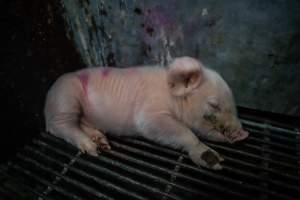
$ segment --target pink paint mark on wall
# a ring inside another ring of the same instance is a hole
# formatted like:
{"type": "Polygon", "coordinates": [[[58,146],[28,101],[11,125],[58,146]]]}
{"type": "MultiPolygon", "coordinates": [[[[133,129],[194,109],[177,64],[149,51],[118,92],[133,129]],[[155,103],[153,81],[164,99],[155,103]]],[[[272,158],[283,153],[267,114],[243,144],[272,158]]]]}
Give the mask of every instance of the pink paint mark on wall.
{"type": "Polygon", "coordinates": [[[107,77],[111,71],[111,70],[107,68],[103,68],[102,67],[101,72],[102,77],[107,77]]]}
{"type": "Polygon", "coordinates": [[[148,44],[154,44],[160,41],[162,32],[168,35],[173,35],[176,30],[176,25],[174,19],[173,13],[169,11],[172,9],[168,8],[168,9],[158,5],[157,6],[151,7],[147,9],[145,13],[145,17],[143,25],[144,30],[143,37],[144,41],[148,44]]]}
{"type": "Polygon", "coordinates": [[[78,76],[81,82],[84,92],[85,96],[87,96],[88,82],[88,73],[86,71],[82,71],[78,76]]]}

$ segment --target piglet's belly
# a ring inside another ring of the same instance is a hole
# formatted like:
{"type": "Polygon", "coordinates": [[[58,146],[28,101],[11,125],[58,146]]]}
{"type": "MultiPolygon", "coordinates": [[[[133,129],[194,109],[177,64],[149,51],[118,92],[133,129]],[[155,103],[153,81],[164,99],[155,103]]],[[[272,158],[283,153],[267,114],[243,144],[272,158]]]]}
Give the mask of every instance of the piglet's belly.
{"type": "Polygon", "coordinates": [[[132,109],[125,108],[127,107],[116,103],[114,104],[112,102],[90,101],[88,106],[84,113],[85,118],[94,126],[99,130],[109,134],[126,135],[132,135],[136,133],[134,124],[133,123],[133,113],[132,109]]]}
{"type": "Polygon", "coordinates": [[[93,125],[99,130],[104,132],[108,134],[125,135],[131,135],[136,133],[135,129],[132,123],[128,122],[128,120],[123,118],[117,117],[113,114],[110,114],[102,115],[98,113],[94,113],[91,119],[90,120],[93,125]]]}

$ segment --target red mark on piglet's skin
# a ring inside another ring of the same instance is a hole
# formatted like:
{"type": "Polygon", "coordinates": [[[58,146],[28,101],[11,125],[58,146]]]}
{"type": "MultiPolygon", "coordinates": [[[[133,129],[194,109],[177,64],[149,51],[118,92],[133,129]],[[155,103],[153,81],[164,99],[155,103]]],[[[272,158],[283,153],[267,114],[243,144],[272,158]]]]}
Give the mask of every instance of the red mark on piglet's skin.
{"type": "Polygon", "coordinates": [[[88,93],[89,75],[88,71],[82,70],[83,71],[79,72],[78,77],[81,83],[83,90],[83,100],[84,104],[83,108],[84,112],[84,116],[87,121],[89,121],[90,118],[91,120],[91,106],[89,100],[88,93]]]}
{"type": "Polygon", "coordinates": [[[136,69],[131,67],[132,68],[128,68],[127,70],[127,74],[132,75],[130,74],[135,74],[136,73],[136,69]]]}
{"type": "Polygon", "coordinates": [[[82,71],[78,76],[83,88],[85,96],[87,95],[88,83],[88,73],[86,71],[82,71]]]}
{"type": "Polygon", "coordinates": [[[107,77],[109,74],[111,70],[107,68],[103,68],[102,70],[101,68],[101,73],[102,77],[107,77]]]}

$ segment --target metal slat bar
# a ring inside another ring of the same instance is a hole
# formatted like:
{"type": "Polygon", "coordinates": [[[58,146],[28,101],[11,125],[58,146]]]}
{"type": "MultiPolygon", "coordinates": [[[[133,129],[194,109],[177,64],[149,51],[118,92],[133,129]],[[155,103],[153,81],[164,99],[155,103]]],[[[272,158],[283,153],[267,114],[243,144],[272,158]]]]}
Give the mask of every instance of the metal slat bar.
{"type": "MultiPolygon", "coordinates": [[[[282,182],[271,179],[263,178],[259,176],[257,176],[251,173],[245,172],[235,168],[230,168],[232,167],[225,166],[224,169],[226,169],[234,173],[238,173],[243,176],[247,176],[253,178],[257,179],[256,180],[268,182],[278,186],[279,187],[284,187],[288,189],[293,189],[295,191],[300,191],[300,187],[295,186],[290,184],[286,184],[282,182]]],[[[224,158],[229,160],[231,158],[224,156],[224,158]]],[[[293,178],[297,179],[296,177],[293,178]]],[[[242,162],[241,160],[240,162],[242,162]]]]}
{"type": "MultiPolygon", "coordinates": [[[[67,173],[68,169],[68,167],[74,164],[76,160],[82,153],[80,152],[78,152],[68,163],[63,166],[61,171],[60,174],[63,175],[66,173],[67,173]]],[[[44,195],[48,195],[52,190],[52,189],[49,185],[43,192],[44,195]]],[[[56,185],[61,179],[60,177],[56,176],[54,180],[53,179],[52,184],[56,185]]],[[[25,147],[26,150],[26,147],[30,147],[28,146],[25,147]]]]}
{"type": "MultiPolygon", "coordinates": [[[[173,150],[162,147],[157,146],[153,144],[148,143],[143,141],[126,138],[127,139],[123,139],[131,144],[143,146],[149,147],[149,148],[160,151],[166,153],[176,156],[179,156],[183,154],[173,150]]],[[[268,153],[272,153],[272,154],[288,158],[288,159],[299,160],[300,158],[299,158],[295,156],[289,155],[285,153],[280,152],[273,150],[266,149],[265,151],[268,153]]],[[[245,147],[247,147],[258,150],[261,150],[261,148],[255,145],[251,144],[244,144],[245,147]]],[[[269,136],[268,134],[267,136],[269,136]]]]}
{"type": "MultiPolygon", "coordinates": [[[[178,164],[182,167],[195,171],[200,172],[204,175],[207,175],[214,178],[232,183],[238,185],[236,186],[241,186],[250,189],[255,189],[259,190],[261,189],[254,186],[246,185],[245,184],[241,185],[240,182],[233,179],[228,178],[211,172],[209,171],[204,171],[203,169],[190,166],[182,163],[178,163],[175,161],[165,158],[149,153],[141,151],[125,145],[116,143],[111,141],[111,144],[120,148],[125,149],[123,150],[128,150],[135,153],[151,158],[157,158],[161,161],[162,161],[174,164],[178,164]]],[[[235,192],[224,189],[224,186],[220,187],[214,187],[217,185],[210,185],[208,186],[213,187],[227,193],[230,193],[234,195],[243,195],[240,193],[235,193],[235,192]]],[[[194,180],[189,177],[188,178],[191,180],[194,180]]],[[[187,178],[187,177],[186,175],[185,178],[187,178]]],[[[246,196],[243,197],[246,198],[246,196]]]]}
{"type": "Polygon", "coordinates": [[[296,147],[293,147],[278,143],[269,141],[265,141],[261,139],[250,136],[247,139],[247,140],[252,141],[259,142],[257,143],[264,144],[268,144],[273,146],[276,147],[284,149],[295,152],[296,151],[296,147]]]}
{"type": "MultiPolygon", "coordinates": [[[[179,156],[183,154],[180,152],[163,147],[160,147],[150,143],[138,140],[127,138],[125,139],[124,137],[124,141],[128,142],[131,144],[137,145],[144,146],[151,148],[151,149],[160,151],[166,153],[176,156],[179,156]]],[[[295,156],[289,155],[285,153],[280,152],[273,150],[266,150],[266,152],[274,154],[291,159],[295,160],[299,160],[300,158],[299,158],[295,156]]],[[[258,150],[260,150],[260,147],[257,146],[252,144],[244,144],[244,146],[258,150]]],[[[290,147],[286,147],[289,148],[290,150],[290,147]]],[[[267,144],[269,144],[268,141],[267,144]]],[[[268,134],[267,136],[269,136],[268,134]]]]}
{"type": "MultiPolygon", "coordinates": [[[[52,183],[46,180],[42,179],[41,179],[39,175],[35,175],[33,172],[26,169],[16,164],[12,164],[11,162],[10,166],[17,171],[24,174],[25,175],[46,186],[48,186],[50,185],[53,189],[54,190],[62,195],[71,199],[79,200],[83,200],[83,199],[65,190],[64,189],[52,184],[52,183]]],[[[39,196],[44,199],[46,198],[47,199],[51,197],[46,197],[42,195],[39,192],[39,196]]]]}
{"type": "Polygon", "coordinates": [[[118,174],[112,171],[105,168],[100,167],[91,163],[85,161],[84,163],[83,159],[81,163],[85,165],[86,166],[93,168],[103,173],[111,175],[118,179],[122,181],[126,181],[126,182],[136,186],[136,187],[140,187],[144,189],[160,195],[166,195],[171,199],[178,200],[181,198],[174,195],[170,195],[166,194],[155,188],[149,186],[140,182],[134,180],[125,176],[118,174]]]}
{"type": "MultiPolygon", "coordinates": [[[[152,149],[155,150],[165,153],[175,156],[182,156],[182,153],[179,152],[171,149],[165,148],[167,147],[162,147],[152,144],[148,142],[142,141],[138,139],[126,138],[122,138],[122,141],[125,141],[133,145],[138,145],[143,147],[147,147],[152,149]]],[[[121,140],[117,138],[113,137],[111,138],[114,140],[116,140],[121,142],[121,140]]]]}
{"type": "MultiPolygon", "coordinates": [[[[91,180],[92,180],[101,185],[106,185],[104,186],[112,188],[114,189],[121,193],[125,194],[126,195],[130,195],[131,197],[136,199],[145,200],[145,198],[134,193],[134,192],[126,190],[108,182],[95,177],[90,175],[83,171],[75,168],[76,167],[70,166],[69,165],[69,170],[74,172],[91,180]]],[[[32,153],[38,154],[38,155],[46,158],[50,161],[53,162],[58,165],[63,167],[64,165],[57,160],[48,156],[45,154],[36,149],[30,148],[32,147],[27,147],[27,151],[28,150],[32,153]]],[[[82,159],[78,158],[77,162],[82,162],[82,159]]],[[[73,156],[69,155],[65,155],[70,158],[73,156]]],[[[98,169],[98,166],[97,167],[98,169]]]]}
{"type": "Polygon", "coordinates": [[[252,121],[247,120],[243,119],[241,121],[243,124],[248,125],[253,127],[257,127],[262,129],[266,129],[266,128],[272,131],[275,131],[280,133],[289,134],[295,136],[299,134],[295,131],[290,130],[278,127],[273,126],[269,124],[263,124],[252,121]]]}
{"type": "MultiPolygon", "coordinates": [[[[60,154],[64,154],[66,153],[62,151],[58,149],[57,149],[51,145],[39,140],[35,140],[34,138],[33,143],[39,145],[40,145],[44,147],[49,148],[50,150],[60,154]]],[[[163,171],[166,169],[159,167],[161,166],[152,165],[150,166],[154,166],[154,167],[150,169],[163,171]]],[[[140,163],[145,164],[145,162],[140,160],[134,159],[138,162],[136,163],[140,163]]],[[[112,151],[110,151],[107,153],[114,155],[113,149],[112,151]]],[[[169,172],[167,169],[166,172],[169,172]]],[[[125,157],[125,154],[124,155],[125,157]]]]}
{"type": "MultiPolygon", "coordinates": [[[[171,163],[176,163],[175,161],[164,158],[161,157],[150,153],[144,152],[122,144],[119,144],[115,142],[110,142],[115,146],[117,146],[122,148],[126,150],[130,150],[131,152],[135,152],[148,157],[151,158],[159,158],[160,161],[163,161],[171,163]]],[[[209,175],[215,178],[219,178],[223,180],[225,180],[229,182],[234,183],[239,186],[247,187],[249,190],[250,188],[261,192],[267,192],[263,190],[263,189],[256,186],[252,185],[245,184],[241,185],[240,182],[226,177],[217,175],[209,172],[207,171],[205,171],[205,175],[209,175]]],[[[200,172],[201,172],[201,169],[190,166],[182,163],[177,163],[183,167],[194,170],[200,172]]],[[[286,196],[282,195],[279,193],[272,191],[266,191],[269,193],[276,196],[282,196],[282,198],[289,199],[293,199],[286,196]]],[[[275,181],[275,183],[273,182],[275,185],[276,183],[275,181]]],[[[271,179],[270,181],[272,181],[271,179]]]]}
{"type": "MultiPolygon", "coordinates": [[[[235,159],[234,159],[230,157],[226,157],[226,160],[230,160],[230,161],[248,166],[253,168],[270,172],[274,173],[277,175],[284,176],[284,177],[300,181],[300,177],[296,177],[285,173],[282,173],[278,171],[271,169],[259,166],[249,163],[235,159]]],[[[156,146],[151,144],[146,143],[146,142],[139,141],[137,142],[132,142],[135,144],[148,144],[146,145],[150,148],[156,148],[156,146]]],[[[278,152],[278,154],[280,154],[289,158],[290,159],[299,160],[299,158],[291,156],[281,153],[278,152]]],[[[261,150],[261,148],[257,147],[258,146],[248,144],[244,144],[244,146],[250,147],[259,150],[261,150]]],[[[187,155],[177,152],[173,150],[169,150],[182,156],[187,159],[189,159],[189,157],[187,155]]],[[[163,149],[162,147],[159,148],[163,149]]],[[[267,151],[268,153],[270,152],[268,151],[267,151]]],[[[132,140],[131,138],[130,140],[132,140]]]]}
{"type": "Polygon", "coordinates": [[[224,166],[224,170],[225,169],[233,173],[234,173],[245,176],[253,178],[257,180],[262,181],[268,182],[278,186],[279,187],[284,187],[288,189],[292,189],[297,192],[299,192],[300,191],[300,187],[298,186],[292,185],[288,185],[279,181],[267,179],[267,178],[254,175],[254,174],[247,172],[245,172],[241,170],[234,168],[226,166],[224,166]]]}
{"type": "Polygon", "coordinates": [[[65,181],[81,189],[83,189],[93,195],[101,199],[106,199],[113,200],[113,198],[111,198],[103,194],[88,186],[84,184],[70,178],[66,176],[62,176],[62,175],[54,171],[50,168],[45,166],[30,158],[26,156],[19,154],[17,154],[17,157],[25,162],[32,164],[34,166],[56,176],[58,176],[65,181]]]}
{"type": "MultiPolygon", "coordinates": [[[[174,169],[173,169],[169,179],[171,183],[175,182],[177,177],[176,174],[178,174],[179,170],[180,170],[180,166],[179,165],[175,165],[174,169]]],[[[165,191],[165,193],[169,194],[173,188],[172,186],[174,185],[171,184],[167,184],[164,191],[165,191]]],[[[178,156],[177,162],[180,163],[182,162],[184,158],[182,157],[184,156],[178,156]]],[[[167,200],[168,197],[164,195],[162,198],[162,200],[167,200]]]]}
{"type": "MultiPolygon", "coordinates": [[[[164,173],[170,175],[172,174],[172,171],[169,170],[147,162],[136,159],[131,156],[112,150],[108,153],[114,156],[130,162],[141,166],[142,167],[147,167],[153,170],[158,170],[162,173],[164,173]]],[[[216,185],[214,186],[208,184],[207,182],[196,179],[189,179],[191,178],[187,176],[180,173],[175,173],[176,177],[178,177],[187,180],[193,181],[201,185],[208,187],[225,192],[223,188],[216,185]]],[[[206,198],[210,197],[210,199],[212,198],[205,193],[200,193],[202,191],[198,191],[201,195],[206,198]]],[[[237,194],[238,197],[241,194],[237,194]]],[[[213,197],[213,198],[217,198],[218,197],[213,197]]]]}
{"type": "MultiPolygon", "coordinates": [[[[163,157],[163,159],[164,159],[164,158],[163,157]]],[[[228,157],[228,159],[229,159],[229,158],[228,157]]],[[[276,184],[276,183],[275,182],[275,184],[276,184]]]]}
{"type": "Polygon", "coordinates": [[[249,167],[253,169],[267,171],[286,178],[293,179],[295,181],[299,181],[300,179],[300,177],[298,177],[284,173],[278,171],[270,168],[267,168],[253,164],[238,160],[239,159],[236,159],[229,157],[223,155],[224,159],[229,161],[232,162],[249,167]]]}
{"type": "Polygon", "coordinates": [[[186,192],[195,193],[193,194],[198,194],[198,191],[183,187],[184,186],[178,185],[176,184],[165,180],[165,179],[160,178],[151,174],[140,170],[129,166],[127,165],[125,165],[120,162],[118,162],[107,157],[101,156],[100,157],[96,159],[98,159],[107,163],[112,164],[115,166],[117,166],[122,169],[134,174],[146,177],[150,179],[156,180],[155,181],[160,183],[172,185],[172,186],[185,191],[186,192]]]}
{"type": "MultiPolygon", "coordinates": [[[[92,168],[98,171],[100,171],[104,173],[109,174],[121,180],[122,181],[126,180],[127,182],[133,184],[133,185],[142,187],[147,190],[149,190],[160,195],[164,195],[164,193],[154,188],[152,188],[144,184],[131,179],[122,175],[116,173],[112,171],[102,167],[86,161],[80,158],[78,158],[76,163],[80,163],[92,168]]],[[[62,155],[69,157],[72,157],[69,154],[57,149],[55,149],[49,145],[41,141],[35,140],[32,141],[35,142],[33,143],[42,145],[62,155]]],[[[168,195],[169,198],[173,199],[177,199],[180,197],[174,197],[170,195],[168,195]]],[[[126,168],[128,167],[127,165],[126,168]]]]}
{"type": "MultiPolygon", "coordinates": [[[[127,138],[123,138],[124,140],[129,142],[133,144],[144,145],[151,148],[156,150],[160,150],[166,153],[173,154],[171,155],[177,156],[182,155],[182,154],[176,151],[169,149],[161,147],[158,147],[154,145],[141,141],[136,141],[132,139],[127,138]]],[[[49,136],[50,135],[45,133],[41,136],[46,136],[46,138],[53,140],[53,137],[49,136]]],[[[258,138],[253,138],[249,137],[249,138],[254,140],[260,142],[264,143],[265,141],[257,139],[258,138]]],[[[296,150],[287,146],[284,146],[280,145],[279,147],[287,148],[292,150],[296,150]]],[[[271,142],[266,142],[266,144],[276,145],[278,144],[269,143],[271,142]]],[[[289,158],[297,159],[299,158],[295,157],[290,156],[289,158]]],[[[62,143],[62,141],[55,138],[55,140],[62,143]]],[[[248,145],[252,146],[249,144],[248,144],[248,145]]],[[[119,139],[118,140],[119,142],[119,139]]]]}
{"type": "MultiPolygon", "coordinates": [[[[0,193],[4,193],[6,197],[8,195],[9,198],[12,198],[18,200],[21,198],[20,194],[17,194],[16,189],[17,188],[6,187],[8,186],[1,185],[0,188],[0,193]]],[[[41,196],[39,192],[32,188],[26,185],[22,184],[22,187],[29,191],[36,196],[39,197],[41,196]]],[[[8,178],[14,182],[16,182],[15,178],[13,176],[9,176],[7,172],[5,173],[1,171],[1,176],[4,177],[8,178]]],[[[20,186],[20,183],[18,183],[18,186],[20,186]]],[[[48,198],[47,198],[47,199],[51,200],[48,198]]],[[[45,199],[44,196],[43,198],[45,199]]]]}
{"type": "Polygon", "coordinates": [[[232,153],[239,154],[245,156],[251,157],[263,161],[261,160],[267,161],[271,163],[272,163],[283,166],[296,170],[297,168],[296,166],[289,164],[278,161],[271,160],[267,158],[265,158],[261,156],[255,155],[251,153],[242,151],[242,150],[235,149],[231,149],[231,148],[216,144],[209,142],[207,142],[209,145],[215,148],[224,150],[232,153]]]}
{"type": "MultiPolygon", "coordinates": [[[[69,151],[70,150],[73,151],[77,153],[78,152],[78,148],[74,147],[76,146],[70,145],[65,145],[70,143],[67,143],[62,139],[55,136],[49,133],[41,132],[41,135],[40,133],[39,138],[41,138],[45,140],[47,140],[47,142],[53,143],[57,146],[60,146],[57,148],[67,147],[69,151]]],[[[35,137],[34,140],[36,140],[35,137]]]]}
{"type": "Polygon", "coordinates": [[[249,131],[251,135],[256,134],[254,135],[269,136],[270,138],[279,139],[277,140],[285,141],[291,143],[300,143],[300,140],[295,139],[296,136],[292,136],[288,135],[287,136],[283,136],[276,134],[270,134],[273,132],[269,133],[265,133],[260,130],[259,130],[245,126],[244,128],[248,131],[249,131]]]}
{"type": "MultiPolygon", "coordinates": [[[[131,196],[131,198],[142,200],[143,200],[147,199],[135,193],[136,192],[129,191],[118,186],[107,181],[102,180],[85,172],[82,170],[77,169],[73,167],[69,167],[70,171],[74,172],[87,179],[92,180],[96,183],[100,185],[105,185],[105,186],[117,191],[122,194],[125,194],[127,196],[131,196]]],[[[108,169],[107,171],[109,171],[108,169]]]]}
{"type": "MultiPolygon", "coordinates": [[[[263,172],[260,172],[260,176],[262,176],[261,184],[264,189],[269,190],[269,173],[265,171],[261,171],[263,172]]],[[[270,145],[266,144],[262,144],[261,146],[261,150],[263,157],[270,159],[270,153],[266,152],[270,149],[270,145]]],[[[267,129],[265,129],[263,130],[264,136],[263,135],[264,141],[270,141],[270,137],[268,136],[269,130],[267,129]]],[[[265,161],[262,161],[261,165],[266,168],[269,168],[269,162],[265,161]]],[[[263,199],[269,199],[269,195],[267,194],[262,194],[261,197],[263,199]]],[[[281,183],[281,187],[283,184],[284,183],[281,183]]]]}
{"type": "MultiPolygon", "coordinates": [[[[176,151],[168,149],[162,147],[158,147],[152,144],[147,143],[142,141],[138,141],[133,139],[127,139],[126,137],[125,141],[129,141],[131,144],[135,144],[143,146],[147,146],[148,147],[156,150],[160,150],[164,152],[168,152],[170,154],[178,156],[183,154],[176,151]]],[[[280,156],[295,160],[296,161],[300,159],[300,158],[296,157],[297,156],[292,156],[285,153],[274,151],[275,150],[270,150],[266,149],[265,151],[268,153],[271,153],[280,156]]],[[[246,147],[252,148],[257,150],[261,150],[261,148],[255,145],[251,144],[244,144],[245,148],[246,147]]]]}
{"type": "MultiPolygon", "coordinates": [[[[157,148],[156,150],[158,150],[157,148]]],[[[246,162],[246,164],[247,164],[247,163],[246,162]]]]}
{"type": "MultiPolygon", "coordinates": [[[[154,170],[158,170],[161,172],[171,175],[172,172],[168,169],[163,168],[137,159],[133,158],[130,156],[112,150],[107,153],[122,159],[125,159],[136,164],[140,165],[144,167],[148,167],[154,170]]],[[[190,179],[190,177],[180,174],[176,174],[177,177],[180,177],[184,179],[189,180],[208,187],[222,191],[226,193],[234,194],[237,196],[244,197],[242,198],[247,199],[247,196],[230,191],[229,191],[225,189],[221,186],[210,185],[203,181],[195,179],[190,179]]],[[[60,151],[60,150],[55,149],[49,145],[45,143],[45,147],[50,148],[54,151],[58,152],[59,153],[65,154],[65,153],[60,151]]],[[[199,194],[205,197],[208,197],[206,193],[200,193],[200,191],[199,190],[199,194]]],[[[42,142],[40,141],[40,143],[44,143],[42,142]]]]}
{"type": "MultiPolygon", "coordinates": [[[[269,136],[270,138],[279,140],[284,142],[293,143],[291,144],[299,143],[300,141],[298,141],[293,138],[288,137],[277,134],[275,134],[265,133],[260,130],[255,129],[247,127],[246,125],[245,128],[245,129],[250,132],[250,136],[253,136],[251,135],[255,134],[263,136],[269,136]]],[[[280,144],[282,143],[274,142],[272,143],[276,144],[280,144]]],[[[284,146],[289,146],[285,144],[284,144],[284,146]]],[[[292,136],[295,137],[297,136],[292,136]]]]}
{"type": "MultiPolygon", "coordinates": [[[[228,157],[224,156],[225,159],[231,161],[231,162],[235,162],[239,164],[245,165],[253,168],[256,169],[267,171],[274,173],[277,175],[283,176],[287,178],[292,179],[295,181],[300,181],[300,177],[293,176],[291,175],[285,174],[269,169],[265,169],[262,167],[261,167],[251,164],[241,161],[228,157]]],[[[115,151],[110,151],[109,153],[116,156],[124,158],[129,156],[123,154],[122,156],[118,156],[117,154],[121,154],[122,153],[113,152],[115,151]]],[[[138,160],[134,163],[141,162],[143,163],[141,164],[145,166],[149,165],[149,164],[139,160],[138,160]]],[[[234,172],[236,169],[228,167],[226,168],[234,172]]],[[[185,155],[183,155],[184,158],[189,159],[189,157],[185,155]]],[[[290,185],[287,185],[287,187],[290,187],[290,185]]],[[[156,167],[158,166],[154,166],[154,168],[156,167]]],[[[166,172],[168,172],[167,169],[166,172]]],[[[243,172],[240,170],[239,170],[239,171],[243,172]]],[[[162,170],[164,169],[159,169],[162,170]]],[[[244,173],[243,175],[245,175],[244,173]]],[[[253,175],[252,176],[253,178],[253,175]]]]}
{"type": "MultiPolygon", "coordinates": [[[[147,167],[152,169],[161,171],[162,172],[167,174],[172,175],[172,171],[168,169],[162,168],[144,161],[138,160],[132,157],[119,152],[113,151],[108,152],[112,155],[128,161],[139,165],[143,167],[147,167]]],[[[174,173],[178,179],[179,178],[180,178],[198,183],[199,184],[216,190],[219,191],[232,194],[236,196],[243,196],[243,198],[247,198],[246,197],[241,194],[230,191],[228,191],[222,187],[217,185],[211,185],[204,181],[196,179],[192,179],[189,177],[180,173],[174,173]]],[[[204,197],[210,197],[205,193],[200,194],[204,197]]],[[[214,198],[220,199],[217,197],[212,197],[209,199],[214,198]]]]}
{"type": "MultiPolygon", "coordinates": [[[[15,175],[16,174],[12,175],[7,171],[9,170],[4,170],[1,165],[1,167],[0,172],[2,177],[4,177],[8,178],[14,182],[18,181],[18,185],[20,185],[20,182],[19,181],[15,179],[15,175]]],[[[35,190],[35,189],[28,186],[24,183],[23,185],[22,183],[22,187],[23,187],[27,190],[34,194],[38,197],[43,197],[45,199],[45,196],[41,194],[39,194],[41,193],[35,190]]],[[[7,188],[5,189],[9,189],[11,193],[15,194],[16,193],[15,189],[5,187],[7,188]]],[[[9,161],[7,165],[11,165],[11,161],[10,163],[9,161]]],[[[50,199],[51,198],[46,198],[46,199],[50,199]]],[[[20,197],[19,195],[19,197],[18,200],[20,197]]]]}
{"type": "MultiPolygon", "coordinates": [[[[123,169],[123,170],[127,170],[127,171],[135,174],[138,175],[144,176],[157,181],[158,182],[165,184],[172,184],[164,179],[158,177],[146,172],[142,171],[138,169],[133,168],[122,163],[111,159],[108,157],[104,157],[103,155],[99,157],[97,157],[97,159],[105,162],[111,164],[113,164],[123,169]]],[[[185,190],[188,192],[195,192],[197,191],[190,190],[186,188],[180,188],[185,190]]],[[[57,152],[63,155],[70,157],[64,152],[57,152]]],[[[36,144],[40,144],[41,143],[40,141],[36,141],[36,144]]],[[[182,187],[179,185],[173,184],[176,187],[182,187]]],[[[45,142],[43,145],[47,145],[45,142]]],[[[47,148],[49,148],[48,146],[47,148]]],[[[109,151],[108,153],[110,153],[109,151]]]]}
{"type": "MultiPolygon", "coordinates": [[[[296,177],[285,173],[282,173],[278,171],[272,169],[259,166],[246,162],[231,158],[232,157],[226,157],[226,160],[230,160],[231,161],[237,163],[254,168],[255,169],[263,170],[265,171],[274,173],[274,174],[282,176],[288,178],[300,181],[300,177],[296,177]]],[[[129,140],[133,144],[144,145],[150,148],[157,149],[155,150],[164,149],[163,147],[156,147],[155,145],[140,141],[135,142],[135,140],[131,139],[126,139],[127,142],[129,140]]],[[[174,150],[169,149],[169,151],[173,153],[173,155],[178,155],[182,156],[187,159],[189,159],[190,158],[186,155],[182,153],[180,153],[174,150]]],[[[294,156],[290,156],[286,154],[277,152],[277,153],[290,159],[296,160],[296,161],[300,160],[300,158],[298,158],[294,156]]],[[[261,150],[261,148],[260,148],[255,145],[248,144],[244,144],[244,146],[258,150],[261,150]]],[[[267,150],[268,154],[270,151],[267,150]]]]}
{"type": "Polygon", "coordinates": [[[296,161],[300,159],[300,157],[289,155],[285,153],[280,152],[273,150],[268,149],[270,148],[266,149],[261,149],[259,146],[251,144],[243,144],[243,146],[253,149],[257,150],[261,150],[267,153],[273,154],[274,155],[279,156],[283,158],[285,158],[296,161]]]}

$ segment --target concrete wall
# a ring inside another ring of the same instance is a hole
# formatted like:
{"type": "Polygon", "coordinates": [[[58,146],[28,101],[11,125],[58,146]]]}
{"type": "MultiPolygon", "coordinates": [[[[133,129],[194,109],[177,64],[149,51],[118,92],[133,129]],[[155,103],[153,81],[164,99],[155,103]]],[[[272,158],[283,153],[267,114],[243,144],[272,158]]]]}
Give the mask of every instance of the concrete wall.
{"type": "Polygon", "coordinates": [[[68,36],[74,43],[87,66],[104,65],[123,67],[130,65],[159,63],[163,66],[176,56],[188,55],[198,58],[206,65],[218,71],[231,86],[236,98],[237,104],[245,107],[297,116],[300,116],[300,1],[294,0],[253,0],[249,1],[243,0],[190,0],[186,1],[178,0],[140,0],[61,0],[68,36]]]}

